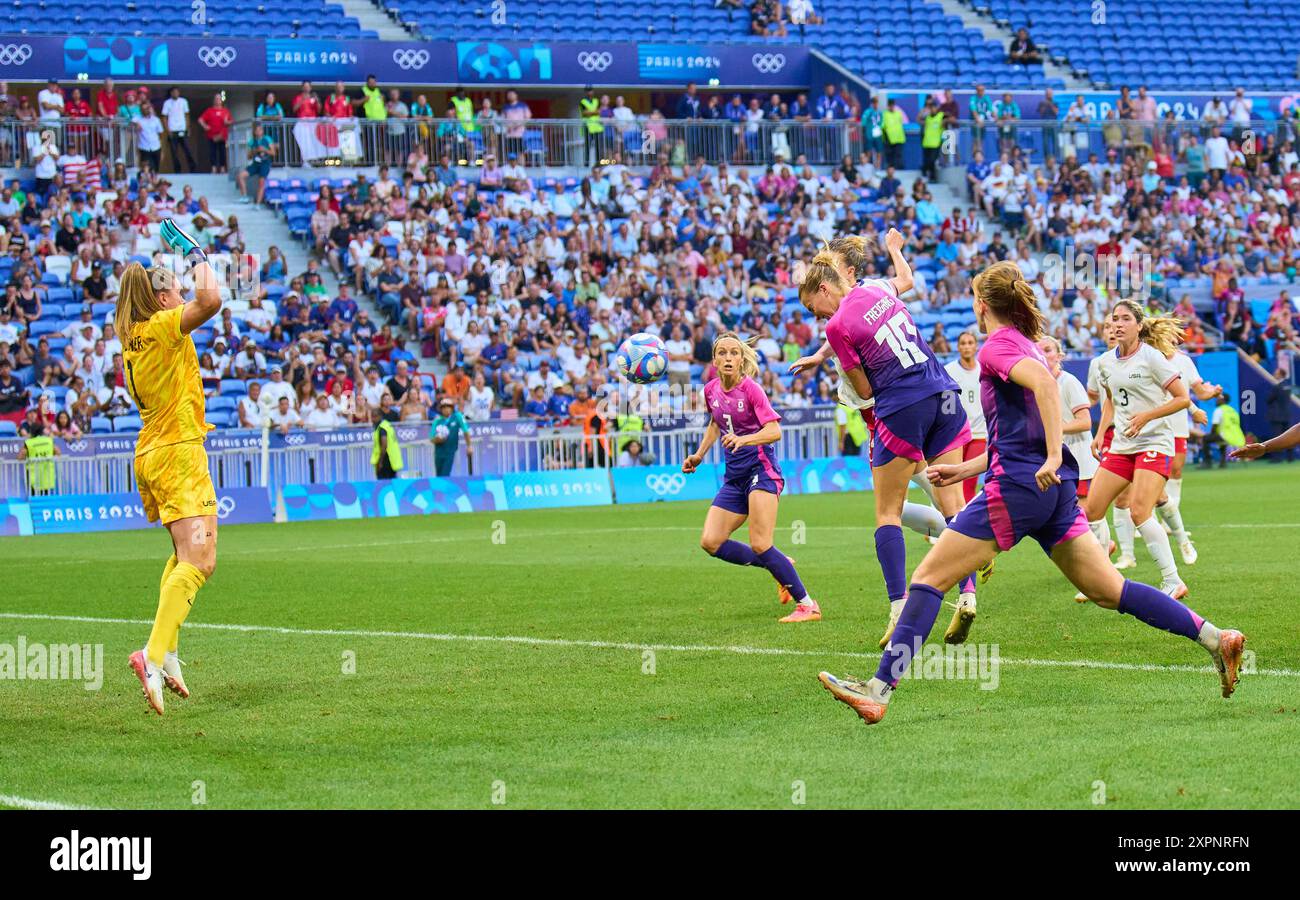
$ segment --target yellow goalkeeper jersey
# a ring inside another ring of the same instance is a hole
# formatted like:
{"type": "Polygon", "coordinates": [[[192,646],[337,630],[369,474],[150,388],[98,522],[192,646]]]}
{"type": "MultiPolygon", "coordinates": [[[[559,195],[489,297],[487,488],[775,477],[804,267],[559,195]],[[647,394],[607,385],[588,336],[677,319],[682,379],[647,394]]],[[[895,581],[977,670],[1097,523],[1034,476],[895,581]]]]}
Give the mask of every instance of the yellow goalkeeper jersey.
{"type": "Polygon", "coordinates": [[[140,456],[157,448],[180,443],[202,441],[213,426],[206,423],[204,394],[195,345],[191,337],[181,331],[182,306],[157,312],[147,322],[135,324],[123,352],[127,388],[138,406],[143,425],[137,440],[136,455],[140,456]]]}

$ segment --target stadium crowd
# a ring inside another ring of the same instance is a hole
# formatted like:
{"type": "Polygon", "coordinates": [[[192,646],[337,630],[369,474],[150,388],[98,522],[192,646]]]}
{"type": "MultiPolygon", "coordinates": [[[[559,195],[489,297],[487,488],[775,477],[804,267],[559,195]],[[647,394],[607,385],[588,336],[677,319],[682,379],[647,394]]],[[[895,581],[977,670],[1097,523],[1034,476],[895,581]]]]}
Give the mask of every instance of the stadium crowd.
{"type": "MultiPolygon", "coordinates": [[[[314,257],[302,272],[290,272],[278,248],[248,247],[234,211],[214,210],[187,188],[178,197],[149,155],[134,176],[100,152],[59,152],[58,139],[74,135],[74,123],[38,136],[35,180],[13,182],[0,193],[0,282],[0,419],[44,418],[59,435],[138,427],[109,316],[122,266],[157,253],[156,227],[163,217],[180,216],[208,250],[259,259],[260,290],[227,306],[215,327],[195,334],[212,421],[227,427],[325,428],[369,421],[376,408],[391,418],[427,420],[436,401],[449,397],[472,421],[502,415],[584,423],[609,381],[612,352],[630,332],[654,331],[669,343],[669,383],[680,387],[707,377],[712,337],[726,328],[754,337],[765,365],[761,380],[779,407],[834,402],[832,370],[791,378],[785,365],[820,344],[820,327],[795,300],[798,264],[834,235],[903,231],[915,272],[914,315],[938,353],[947,353],[971,322],[969,276],[992,261],[1014,258],[1030,279],[1055,336],[1072,351],[1088,355],[1100,349],[1100,320],[1117,289],[1184,316],[1192,350],[1228,340],[1283,371],[1295,346],[1300,314],[1285,287],[1264,307],[1245,300],[1240,281],[1249,278],[1293,279],[1300,250],[1300,159],[1286,134],[1245,134],[1237,105],[1193,124],[1156,119],[1154,97],[1125,92],[1103,157],[1077,152],[1087,110],[1060,114],[1049,91],[1035,114],[1062,123],[1047,130],[1048,158],[1032,163],[1014,137],[1020,112],[1008,95],[995,102],[980,88],[962,117],[952,94],[938,94],[924,106],[921,142],[957,122],[988,130],[997,158],[946,159],[965,168],[967,204],[945,214],[931,193],[939,159],[921,178],[902,178],[889,149],[899,119],[892,101],[871,100],[861,114],[862,151],[819,175],[796,146],[767,158],[738,141],[723,162],[686,156],[685,142],[646,159],[608,146],[580,178],[537,177],[506,129],[476,167],[462,168],[433,131],[366,174],[310,181],[299,198],[311,207],[305,231],[314,257]],[[1200,277],[1210,279],[1214,308],[1198,310],[1177,288],[1200,277]],[[410,340],[450,368],[437,384],[405,347],[410,340]],[[1088,280],[1058,263],[1082,258],[1094,266],[1088,280]],[[327,267],[342,285],[332,294],[321,275],[327,267]],[[374,317],[356,302],[364,294],[375,302],[374,317]]],[[[292,105],[295,115],[374,114],[405,102],[371,81],[358,98],[318,101],[307,83],[292,105]]],[[[732,107],[835,119],[858,114],[829,84],[817,100],[733,97],[732,107]]],[[[449,131],[461,136],[484,112],[458,91],[448,111],[449,131]]],[[[283,206],[286,194],[250,152],[258,198],[283,206]]],[[[676,105],[678,118],[707,117],[719,98],[702,103],[692,85],[676,105]]],[[[507,121],[526,122],[527,104],[512,96],[502,114],[507,121]]],[[[279,143],[262,127],[250,141],[274,158],[279,143]]],[[[284,112],[270,95],[258,112],[265,125],[284,112]]],[[[886,275],[888,260],[881,252],[874,269],[886,275]]]]}

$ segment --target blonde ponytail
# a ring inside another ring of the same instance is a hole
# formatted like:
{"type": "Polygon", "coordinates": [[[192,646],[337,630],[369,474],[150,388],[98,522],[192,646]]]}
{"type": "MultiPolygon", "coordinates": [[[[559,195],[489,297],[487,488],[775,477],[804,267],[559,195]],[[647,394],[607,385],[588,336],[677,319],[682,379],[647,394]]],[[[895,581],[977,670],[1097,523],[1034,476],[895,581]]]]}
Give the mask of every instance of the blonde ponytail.
{"type": "Polygon", "coordinates": [[[135,323],[146,322],[163,308],[155,290],[149,273],[140,263],[131,263],[125,270],[120,280],[119,293],[116,303],[114,326],[117,337],[125,346],[129,344],[135,323]]]}
{"type": "Polygon", "coordinates": [[[1006,322],[1030,340],[1035,341],[1045,332],[1045,319],[1039,308],[1036,296],[1019,268],[1014,262],[1008,260],[993,264],[973,278],[972,287],[976,297],[1000,320],[1006,322]]]}
{"type": "Polygon", "coordinates": [[[799,286],[799,298],[805,307],[811,310],[811,301],[823,283],[843,291],[847,292],[849,286],[839,273],[836,265],[839,259],[835,251],[828,248],[818,252],[804,270],[802,279],[799,286]]]}
{"type": "Polygon", "coordinates": [[[861,235],[850,235],[833,239],[827,246],[853,274],[858,279],[865,277],[869,263],[878,255],[878,249],[873,240],[861,235]]]}

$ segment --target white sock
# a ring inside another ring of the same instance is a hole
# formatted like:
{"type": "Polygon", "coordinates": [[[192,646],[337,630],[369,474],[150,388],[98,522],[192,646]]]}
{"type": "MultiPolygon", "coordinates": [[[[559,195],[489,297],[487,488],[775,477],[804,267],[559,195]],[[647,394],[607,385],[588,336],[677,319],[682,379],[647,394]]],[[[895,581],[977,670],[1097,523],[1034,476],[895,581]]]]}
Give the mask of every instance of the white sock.
{"type": "Polygon", "coordinates": [[[1176,564],[1174,560],[1169,539],[1154,516],[1150,516],[1136,528],[1141,536],[1153,560],[1159,568],[1164,583],[1174,583],[1181,582],[1176,564]]]}
{"type": "Polygon", "coordinates": [[[936,537],[946,528],[944,517],[935,507],[908,501],[904,505],[901,519],[904,526],[922,535],[936,537]]]}
{"type": "Polygon", "coordinates": [[[1186,542],[1187,538],[1177,501],[1171,495],[1165,504],[1155,506],[1155,513],[1169,526],[1173,540],[1180,544],[1186,542]]]}
{"type": "Polygon", "coordinates": [[[1211,653],[1217,653],[1220,645],[1220,630],[1207,620],[1203,622],[1197,637],[1197,642],[1211,653]]]}
{"type": "Polygon", "coordinates": [[[1165,491],[1170,500],[1176,504],[1180,502],[1181,498],[1182,477],[1169,479],[1166,483],[1165,491]]]}
{"type": "Polygon", "coordinates": [[[931,504],[937,507],[937,503],[934,492],[934,488],[927,477],[924,474],[912,475],[911,483],[920,489],[925,493],[931,504]]]}
{"type": "Polygon", "coordinates": [[[1105,552],[1109,553],[1110,535],[1109,525],[1104,515],[1100,520],[1088,522],[1089,527],[1105,552]]]}
{"type": "Polygon", "coordinates": [[[1116,536],[1121,555],[1132,557],[1134,553],[1135,529],[1131,514],[1129,509],[1116,507],[1113,512],[1116,536]]]}
{"type": "Polygon", "coordinates": [[[895,689],[877,677],[873,676],[867,684],[868,694],[876,702],[887,705],[894,690],[895,689]]]}

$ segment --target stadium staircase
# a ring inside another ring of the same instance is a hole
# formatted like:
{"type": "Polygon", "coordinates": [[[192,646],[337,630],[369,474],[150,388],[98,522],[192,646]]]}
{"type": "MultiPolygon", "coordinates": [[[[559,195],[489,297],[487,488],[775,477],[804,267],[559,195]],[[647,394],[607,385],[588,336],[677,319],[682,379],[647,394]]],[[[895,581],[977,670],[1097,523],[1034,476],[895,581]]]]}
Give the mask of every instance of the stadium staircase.
{"type": "MultiPolygon", "coordinates": [[[[995,21],[992,15],[979,12],[979,8],[987,9],[984,0],[926,0],[933,5],[941,6],[947,14],[958,17],[966,28],[979,30],[987,40],[1000,41],[1004,47],[1009,46],[1016,28],[1002,25],[995,21]]],[[[1068,68],[1053,61],[1048,48],[1043,48],[1044,61],[1042,67],[1045,77],[1060,79],[1068,90],[1075,91],[1093,90],[1095,86],[1086,80],[1075,76],[1068,68]]],[[[1037,42],[1045,42],[1043,35],[1036,35],[1031,31],[1030,37],[1037,42]]],[[[1028,117],[1028,113],[1022,109],[1022,114],[1028,117]]],[[[996,88],[1001,85],[989,85],[996,88]]]]}
{"type": "Polygon", "coordinates": [[[347,16],[355,18],[362,30],[375,32],[380,40],[396,41],[411,40],[413,36],[409,31],[385,10],[377,0],[336,0],[344,9],[347,16]]]}

